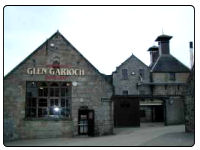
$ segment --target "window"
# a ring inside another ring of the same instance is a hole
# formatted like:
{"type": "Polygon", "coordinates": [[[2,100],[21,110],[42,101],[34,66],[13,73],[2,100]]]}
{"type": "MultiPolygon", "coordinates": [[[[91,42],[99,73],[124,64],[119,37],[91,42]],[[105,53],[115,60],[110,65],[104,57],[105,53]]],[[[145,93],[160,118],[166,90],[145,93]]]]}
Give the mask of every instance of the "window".
{"type": "Polygon", "coordinates": [[[28,110],[26,112],[28,116],[32,117],[36,117],[36,98],[28,98],[27,101],[27,106],[29,107],[25,108],[28,110]]]}
{"type": "Polygon", "coordinates": [[[126,108],[124,109],[130,108],[130,103],[127,101],[122,101],[120,104],[121,109],[122,108],[126,108]]]}
{"type": "Polygon", "coordinates": [[[141,80],[144,79],[144,69],[139,69],[139,77],[141,80]]]}
{"type": "Polygon", "coordinates": [[[122,78],[123,80],[127,80],[128,78],[128,70],[126,69],[122,69],[122,78]]]}
{"type": "Polygon", "coordinates": [[[47,97],[48,95],[48,91],[47,86],[45,82],[41,82],[41,84],[39,81],[38,85],[39,89],[38,88],[38,93],[40,97],[47,97]]]}
{"type": "Polygon", "coordinates": [[[54,118],[70,118],[71,109],[71,83],[67,82],[27,82],[26,93],[26,114],[25,112],[26,118],[43,118],[47,117],[54,118]]]}
{"type": "Polygon", "coordinates": [[[174,81],[175,81],[175,73],[169,73],[169,80],[174,81]]]}
{"type": "Polygon", "coordinates": [[[124,90],[123,93],[123,95],[128,95],[128,90],[124,90]]]}

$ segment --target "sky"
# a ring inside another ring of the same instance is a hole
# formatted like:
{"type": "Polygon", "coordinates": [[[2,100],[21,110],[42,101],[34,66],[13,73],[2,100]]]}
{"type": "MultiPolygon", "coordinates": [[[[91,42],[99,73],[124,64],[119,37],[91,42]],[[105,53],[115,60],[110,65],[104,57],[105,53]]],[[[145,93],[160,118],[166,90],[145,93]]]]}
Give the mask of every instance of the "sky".
{"type": "Polygon", "coordinates": [[[163,33],[174,37],[170,41],[170,53],[180,61],[187,66],[190,67],[189,42],[194,40],[194,9],[190,6],[6,6],[4,9],[4,76],[35,50],[52,35],[58,30],[72,45],[96,67],[101,73],[110,74],[122,63],[133,54],[147,65],[150,65],[150,56],[148,51],[147,53],[148,48],[158,43],[154,40],[163,33]]]}

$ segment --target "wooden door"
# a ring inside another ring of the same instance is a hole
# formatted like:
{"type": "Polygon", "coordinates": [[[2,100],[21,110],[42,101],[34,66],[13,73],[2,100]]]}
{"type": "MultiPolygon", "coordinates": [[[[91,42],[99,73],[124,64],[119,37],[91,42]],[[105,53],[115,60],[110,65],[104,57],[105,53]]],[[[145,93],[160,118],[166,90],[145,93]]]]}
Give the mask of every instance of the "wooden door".
{"type": "Polygon", "coordinates": [[[79,135],[85,135],[94,136],[94,110],[84,109],[79,109],[78,116],[79,120],[78,121],[78,131],[79,135]]]}
{"type": "Polygon", "coordinates": [[[114,101],[114,122],[116,127],[125,126],[140,126],[140,118],[139,103],[139,99],[135,98],[123,97],[119,98],[115,98],[114,101]]]}

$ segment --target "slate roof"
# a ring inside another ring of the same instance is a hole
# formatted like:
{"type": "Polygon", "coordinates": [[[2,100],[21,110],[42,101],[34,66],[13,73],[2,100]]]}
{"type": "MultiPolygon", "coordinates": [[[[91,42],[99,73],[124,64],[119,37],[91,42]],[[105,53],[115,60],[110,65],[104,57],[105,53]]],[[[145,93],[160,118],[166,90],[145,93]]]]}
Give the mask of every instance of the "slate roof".
{"type": "Polygon", "coordinates": [[[151,71],[154,72],[168,73],[172,72],[177,73],[190,72],[189,68],[187,67],[179,61],[176,58],[169,54],[164,55],[164,54],[160,56],[159,57],[152,68],[151,71]]]}

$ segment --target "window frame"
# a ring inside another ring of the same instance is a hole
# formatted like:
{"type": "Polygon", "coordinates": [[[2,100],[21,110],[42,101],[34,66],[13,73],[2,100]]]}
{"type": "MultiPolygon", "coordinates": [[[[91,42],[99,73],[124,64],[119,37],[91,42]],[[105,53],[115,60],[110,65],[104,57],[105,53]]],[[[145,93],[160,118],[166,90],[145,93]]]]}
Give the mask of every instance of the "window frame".
{"type": "Polygon", "coordinates": [[[128,69],[124,68],[123,70],[122,68],[122,80],[128,80],[128,69]]]}
{"type": "Polygon", "coordinates": [[[72,86],[71,82],[64,82],[37,81],[26,81],[26,94],[25,105],[25,119],[64,119],[71,120],[71,100],[72,86]],[[54,93],[55,95],[50,96],[50,89],[53,88],[58,88],[58,94],[54,93]],[[57,113],[52,114],[52,113],[49,112],[56,107],[58,107],[59,109],[57,113]],[[30,99],[35,99],[36,103],[36,107],[34,104],[34,108],[32,105],[30,99]],[[61,107],[61,99],[65,99],[65,106],[63,107],[61,107]],[[51,102],[53,98],[56,102],[56,106],[54,105],[52,108],[51,103],[51,102]],[[63,92],[68,92],[61,96],[61,88],[66,90],[63,92]],[[46,105],[44,101],[44,105],[40,102],[45,99],[46,99],[46,105]],[[34,90],[36,90],[32,92],[33,87],[30,86],[34,83],[34,90]],[[50,85],[54,83],[55,83],[59,86],[52,86],[50,85]],[[45,86],[41,86],[41,84],[43,82],[47,85],[45,86]],[[37,112],[32,113],[35,115],[31,115],[31,114],[33,110],[37,112]],[[44,91],[47,92],[47,95],[43,93],[44,91]],[[62,110],[65,110],[65,113],[60,113],[64,111],[62,110]],[[67,106],[66,104],[66,100],[68,104],[67,106]],[[43,90],[46,88],[47,88],[47,90],[43,90]],[[31,93],[36,92],[33,94],[31,93]]]}

